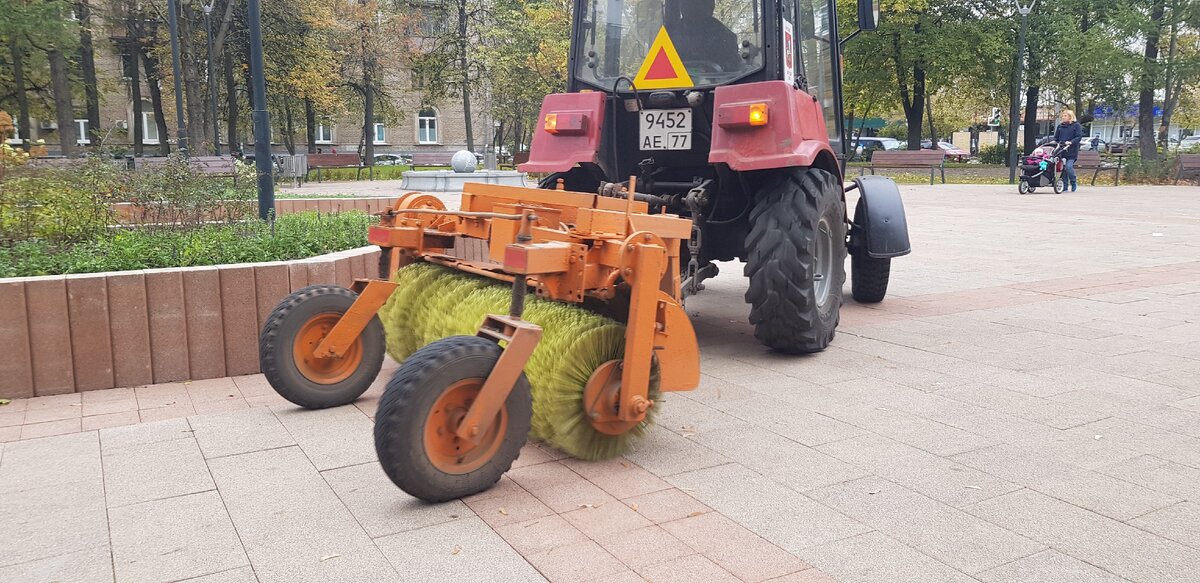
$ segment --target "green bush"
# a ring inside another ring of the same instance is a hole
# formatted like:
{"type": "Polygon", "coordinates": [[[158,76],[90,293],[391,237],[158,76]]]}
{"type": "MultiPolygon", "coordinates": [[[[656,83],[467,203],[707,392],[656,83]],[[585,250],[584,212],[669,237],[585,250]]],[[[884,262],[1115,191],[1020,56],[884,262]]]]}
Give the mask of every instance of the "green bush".
{"type": "Polygon", "coordinates": [[[108,162],[95,158],[89,158],[69,167],[17,173],[9,176],[0,184],[0,245],[36,238],[59,244],[72,243],[91,239],[102,234],[113,219],[111,203],[122,200],[126,195],[128,184],[121,169],[108,162]]]}
{"type": "Polygon", "coordinates": [[[234,223],[208,225],[196,228],[120,229],[88,241],[71,244],[61,244],[42,239],[32,239],[0,247],[0,277],[10,277],[83,273],[299,259],[367,245],[367,229],[377,219],[362,212],[323,214],[310,212],[280,216],[272,226],[268,223],[256,220],[234,223]]]}
{"type": "Polygon", "coordinates": [[[985,146],[979,149],[978,158],[982,164],[1003,165],[1007,165],[1007,149],[1004,145],[995,144],[993,145],[985,146]]]}
{"type": "Polygon", "coordinates": [[[1160,151],[1160,157],[1154,160],[1144,160],[1138,148],[1132,148],[1128,153],[1123,162],[1122,177],[1122,182],[1139,183],[1165,183],[1169,181],[1173,181],[1178,162],[1178,153],[1170,153],[1164,154],[1160,151]]]}
{"type": "Polygon", "coordinates": [[[147,227],[168,225],[172,228],[197,226],[217,222],[239,221],[255,214],[257,207],[256,177],[253,165],[236,164],[238,175],[234,178],[201,174],[181,156],[173,155],[163,164],[130,174],[129,193],[123,200],[137,204],[143,210],[135,222],[147,227]]]}

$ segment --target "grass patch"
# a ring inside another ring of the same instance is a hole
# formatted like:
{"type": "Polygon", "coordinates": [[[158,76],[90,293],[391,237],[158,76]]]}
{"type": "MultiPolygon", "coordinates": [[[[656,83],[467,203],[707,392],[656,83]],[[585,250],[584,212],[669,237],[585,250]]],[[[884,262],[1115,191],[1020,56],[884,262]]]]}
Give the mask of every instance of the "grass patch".
{"type": "Polygon", "coordinates": [[[14,277],[131,270],[289,260],[298,259],[360,247],[367,245],[367,229],[376,219],[362,212],[327,214],[307,212],[280,216],[273,226],[257,220],[185,229],[166,227],[154,229],[140,228],[111,230],[101,237],[73,244],[56,244],[40,239],[31,239],[0,248],[0,277],[14,277]]]}

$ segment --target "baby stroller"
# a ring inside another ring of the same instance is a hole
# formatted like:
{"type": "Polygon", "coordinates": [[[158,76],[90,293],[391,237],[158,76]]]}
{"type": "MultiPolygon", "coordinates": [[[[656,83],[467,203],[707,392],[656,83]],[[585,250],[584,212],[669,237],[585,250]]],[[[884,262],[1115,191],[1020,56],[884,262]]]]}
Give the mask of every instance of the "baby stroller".
{"type": "Polygon", "coordinates": [[[1039,187],[1051,186],[1056,194],[1064,190],[1060,175],[1065,165],[1062,156],[1069,146],[1069,142],[1061,144],[1051,141],[1040,145],[1024,158],[1021,167],[1022,173],[1018,187],[1019,193],[1023,194],[1032,193],[1039,187]]]}

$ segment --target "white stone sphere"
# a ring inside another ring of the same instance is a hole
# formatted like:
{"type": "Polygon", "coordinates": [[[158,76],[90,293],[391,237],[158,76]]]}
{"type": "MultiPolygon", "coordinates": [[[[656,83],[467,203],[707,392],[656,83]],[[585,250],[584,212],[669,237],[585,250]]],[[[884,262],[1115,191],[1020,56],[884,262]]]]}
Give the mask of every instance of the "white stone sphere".
{"type": "Polygon", "coordinates": [[[455,153],[451,160],[451,165],[454,171],[458,173],[473,173],[476,169],[477,163],[477,159],[475,155],[469,151],[462,150],[455,153]]]}

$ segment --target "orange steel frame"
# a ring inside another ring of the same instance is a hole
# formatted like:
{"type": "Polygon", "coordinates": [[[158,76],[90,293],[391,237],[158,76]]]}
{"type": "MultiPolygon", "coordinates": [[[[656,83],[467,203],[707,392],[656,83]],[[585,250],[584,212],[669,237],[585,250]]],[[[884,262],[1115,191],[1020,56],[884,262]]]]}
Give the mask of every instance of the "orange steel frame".
{"type": "MultiPolygon", "coordinates": [[[[567,191],[468,183],[464,188],[460,211],[446,211],[438,198],[413,192],[401,196],[370,231],[369,242],[380,246],[388,258],[389,274],[406,264],[425,261],[506,282],[525,277],[531,290],[543,299],[579,304],[588,299],[609,301],[626,292],[630,301],[623,359],[619,364],[620,384],[595,374],[588,391],[599,395],[603,384],[618,392],[595,400],[587,412],[594,426],[608,433],[618,433],[639,424],[653,404],[648,395],[652,361],[658,359],[661,391],[693,390],[699,383],[699,352],[694,331],[680,301],[680,243],[691,235],[691,221],[673,216],[648,214],[646,203],[567,191]],[[459,237],[487,241],[487,258],[482,261],[464,259],[451,254],[459,237]]],[[[457,432],[460,437],[473,441],[487,431],[540,337],[540,328],[517,317],[489,316],[478,334],[506,344],[506,349],[457,432]]],[[[313,352],[317,357],[341,357],[397,286],[385,280],[357,280],[354,286],[360,297],[313,352]]]]}

